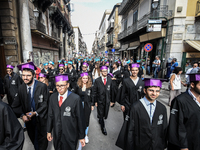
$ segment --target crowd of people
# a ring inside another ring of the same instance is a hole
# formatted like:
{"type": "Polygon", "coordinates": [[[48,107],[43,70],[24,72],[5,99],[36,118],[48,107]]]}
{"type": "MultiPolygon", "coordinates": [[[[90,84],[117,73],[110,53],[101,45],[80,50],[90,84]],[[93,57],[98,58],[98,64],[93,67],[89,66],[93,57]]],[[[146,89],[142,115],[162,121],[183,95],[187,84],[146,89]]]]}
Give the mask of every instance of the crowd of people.
{"type": "MultiPolygon", "coordinates": [[[[37,67],[30,60],[17,66],[19,73],[13,71],[16,66],[7,65],[7,73],[0,88],[5,91],[1,93],[0,103],[0,149],[19,150],[23,149],[24,135],[23,131],[27,131],[29,137],[36,150],[47,150],[48,142],[53,141],[55,150],[81,150],[85,145],[89,143],[89,135],[90,115],[96,106],[98,121],[102,134],[106,136],[108,134],[106,128],[105,119],[109,119],[108,117],[109,109],[115,106],[116,102],[120,104],[124,117],[124,121],[115,145],[125,150],[164,150],[166,147],[169,150],[200,150],[200,144],[199,142],[200,136],[199,132],[200,128],[200,117],[199,113],[200,107],[200,73],[195,65],[187,74],[187,83],[181,81],[182,68],[178,66],[174,58],[171,73],[169,80],[170,90],[170,94],[169,105],[171,110],[169,123],[168,123],[166,107],[158,101],[162,86],[162,82],[168,81],[164,79],[158,79],[158,74],[161,64],[158,55],[152,65],[154,78],[144,78],[142,63],[131,60],[112,60],[102,57],[89,57],[67,60],[63,59],[55,63],[52,61],[47,62],[37,67]],[[181,93],[181,84],[188,87],[187,92],[181,93]],[[6,94],[8,105],[1,101],[6,94]],[[23,125],[20,124],[17,118],[23,119],[23,125]]],[[[147,72],[150,73],[150,59],[147,57],[147,72]]]]}

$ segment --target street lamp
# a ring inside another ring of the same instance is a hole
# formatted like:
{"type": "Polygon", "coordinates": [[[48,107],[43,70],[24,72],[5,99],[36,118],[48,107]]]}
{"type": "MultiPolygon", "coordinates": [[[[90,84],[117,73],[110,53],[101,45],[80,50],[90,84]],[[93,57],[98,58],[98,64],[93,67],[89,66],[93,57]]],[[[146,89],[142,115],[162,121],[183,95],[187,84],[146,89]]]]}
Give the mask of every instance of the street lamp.
{"type": "Polygon", "coordinates": [[[39,11],[36,7],[33,11],[34,13],[34,15],[37,19],[39,16],[39,11]]]}
{"type": "Polygon", "coordinates": [[[152,5],[152,7],[154,10],[157,9],[157,8],[159,4],[159,0],[153,0],[152,5]]]}

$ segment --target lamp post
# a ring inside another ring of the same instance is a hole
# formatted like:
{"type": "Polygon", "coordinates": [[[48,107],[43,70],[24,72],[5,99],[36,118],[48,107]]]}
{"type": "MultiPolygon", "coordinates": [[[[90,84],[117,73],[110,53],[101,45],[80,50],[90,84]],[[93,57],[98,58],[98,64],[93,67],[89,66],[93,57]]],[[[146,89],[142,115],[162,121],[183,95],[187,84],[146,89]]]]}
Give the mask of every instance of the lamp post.
{"type": "Polygon", "coordinates": [[[39,11],[36,7],[33,11],[34,13],[34,15],[37,19],[39,16],[39,11]]]}

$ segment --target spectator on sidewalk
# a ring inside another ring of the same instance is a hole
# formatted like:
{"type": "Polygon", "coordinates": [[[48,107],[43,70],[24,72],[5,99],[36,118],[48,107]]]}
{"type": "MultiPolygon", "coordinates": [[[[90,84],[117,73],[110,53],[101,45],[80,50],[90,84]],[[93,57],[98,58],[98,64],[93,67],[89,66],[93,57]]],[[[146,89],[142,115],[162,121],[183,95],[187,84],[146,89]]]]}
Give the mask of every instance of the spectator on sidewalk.
{"type": "Polygon", "coordinates": [[[147,74],[150,75],[150,58],[147,58],[147,74]]]}
{"type": "Polygon", "coordinates": [[[187,85],[181,81],[181,76],[180,76],[182,73],[182,68],[180,67],[176,67],[171,75],[170,80],[170,94],[169,101],[168,105],[171,106],[171,101],[176,97],[181,94],[181,85],[182,83],[185,87],[187,85]]]}
{"type": "Polygon", "coordinates": [[[157,57],[156,55],[156,58],[153,63],[155,66],[154,74],[154,78],[158,78],[158,74],[160,70],[160,66],[161,62],[158,55],[157,57]]]}
{"type": "Polygon", "coordinates": [[[176,58],[173,58],[172,63],[171,61],[172,65],[171,63],[171,67],[170,70],[172,74],[174,70],[177,66],[178,68],[178,63],[176,58]]]}
{"type": "Polygon", "coordinates": [[[189,85],[190,85],[190,80],[189,80],[189,77],[188,74],[189,74],[196,71],[192,69],[194,69],[198,67],[198,63],[196,62],[193,63],[193,67],[187,70],[186,75],[185,75],[187,86],[189,88],[189,85]],[[193,71],[192,70],[193,70],[193,71]]]}

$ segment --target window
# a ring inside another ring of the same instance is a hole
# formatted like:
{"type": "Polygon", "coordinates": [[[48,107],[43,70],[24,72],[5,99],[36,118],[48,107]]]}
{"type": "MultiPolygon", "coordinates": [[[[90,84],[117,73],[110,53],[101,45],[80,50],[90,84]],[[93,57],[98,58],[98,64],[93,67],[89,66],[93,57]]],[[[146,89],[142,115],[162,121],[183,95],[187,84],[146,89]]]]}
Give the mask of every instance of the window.
{"type": "Polygon", "coordinates": [[[136,10],[133,14],[133,24],[137,22],[138,18],[138,10],[136,10]]]}
{"type": "Polygon", "coordinates": [[[127,28],[127,19],[125,19],[124,22],[124,30],[128,29],[127,28]]]}

